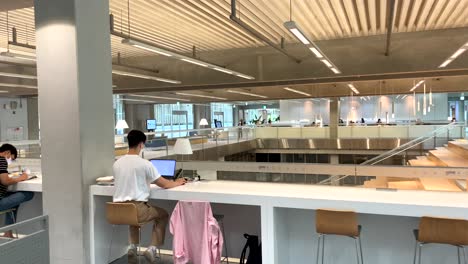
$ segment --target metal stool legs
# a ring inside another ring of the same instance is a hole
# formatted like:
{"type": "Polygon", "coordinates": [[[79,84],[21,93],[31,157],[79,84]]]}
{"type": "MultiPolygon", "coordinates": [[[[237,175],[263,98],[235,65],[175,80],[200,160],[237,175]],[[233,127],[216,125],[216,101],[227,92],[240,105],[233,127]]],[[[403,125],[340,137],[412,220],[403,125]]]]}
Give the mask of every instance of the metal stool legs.
{"type": "MultiPolygon", "coordinates": [[[[416,240],[414,254],[413,264],[417,264],[415,263],[421,264],[422,262],[422,250],[425,243],[422,243],[417,240],[419,236],[419,231],[417,230],[413,230],[416,240]]],[[[468,264],[468,260],[465,247],[457,245],[457,254],[458,264],[462,264],[461,259],[461,255],[463,255],[464,264],[468,264]]]]}
{"type": "Polygon", "coordinates": [[[224,215],[214,215],[214,217],[217,221],[219,223],[220,227],[224,240],[224,247],[225,255],[224,259],[222,256],[221,261],[221,262],[225,261],[229,264],[229,258],[228,247],[227,247],[225,231],[224,224],[224,215]]]}
{"type": "MultiPolygon", "coordinates": [[[[317,251],[316,264],[319,264],[319,262],[321,258],[321,263],[324,264],[325,248],[325,239],[326,235],[324,234],[319,234],[317,242],[317,251]],[[321,250],[321,255],[320,253],[321,250]]],[[[355,242],[356,254],[356,258],[357,264],[364,264],[363,254],[362,249],[362,245],[360,236],[356,237],[350,237],[353,238],[355,242]]]]}

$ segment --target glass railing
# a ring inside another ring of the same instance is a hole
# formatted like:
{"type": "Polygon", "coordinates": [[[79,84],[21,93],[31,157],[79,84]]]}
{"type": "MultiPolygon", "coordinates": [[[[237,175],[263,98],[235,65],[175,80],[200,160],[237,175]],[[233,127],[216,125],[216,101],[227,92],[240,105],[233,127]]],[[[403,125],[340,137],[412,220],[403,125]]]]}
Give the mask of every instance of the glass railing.
{"type": "MultiPolygon", "coordinates": [[[[428,141],[434,143],[433,150],[437,147],[436,139],[441,137],[443,134],[443,139],[446,139],[446,143],[451,139],[450,135],[451,131],[455,130],[464,131],[464,123],[450,123],[450,124],[436,128],[435,130],[429,132],[424,135],[417,138],[411,140],[395,148],[385,152],[375,157],[363,162],[359,164],[360,166],[369,165],[375,165],[380,163],[386,160],[402,153],[410,149],[413,149],[419,145],[423,144],[428,141]]],[[[321,184],[332,184],[333,181],[338,182],[344,181],[352,175],[343,175],[338,177],[330,177],[318,183],[321,184]]],[[[462,138],[461,134],[459,138],[462,138]]],[[[369,180],[369,178],[366,179],[369,180]]]]}
{"type": "Polygon", "coordinates": [[[208,180],[243,181],[278,183],[307,184],[318,185],[325,179],[333,178],[337,180],[331,182],[334,186],[373,188],[394,190],[403,189],[433,191],[446,191],[461,192],[466,191],[468,175],[468,168],[457,168],[439,167],[433,168],[429,171],[424,167],[380,166],[382,165],[341,165],[319,164],[275,163],[262,162],[254,163],[243,162],[191,161],[186,162],[178,162],[178,168],[183,168],[185,176],[189,178],[198,175],[203,179],[208,180]],[[351,175],[343,180],[337,181],[338,175],[351,175]],[[391,178],[395,175],[400,175],[401,179],[397,181],[391,178]],[[378,181],[367,181],[369,177],[378,181]]]}

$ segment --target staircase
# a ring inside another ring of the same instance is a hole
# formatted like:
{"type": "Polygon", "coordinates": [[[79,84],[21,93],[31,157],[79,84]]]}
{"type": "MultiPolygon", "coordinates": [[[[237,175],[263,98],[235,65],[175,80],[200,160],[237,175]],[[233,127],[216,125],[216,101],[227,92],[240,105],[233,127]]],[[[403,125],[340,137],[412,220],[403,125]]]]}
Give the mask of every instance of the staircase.
{"type": "MultiPolygon", "coordinates": [[[[379,177],[368,181],[364,182],[364,187],[379,188],[411,189],[445,191],[454,191],[458,192],[467,190],[467,180],[457,180],[433,178],[421,178],[417,179],[385,177],[379,177]]],[[[462,140],[449,141],[447,145],[428,152],[426,156],[419,156],[414,159],[408,161],[408,165],[413,166],[424,166],[428,167],[432,166],[445,167],[468,167],[468,140],[462,140]]]]}

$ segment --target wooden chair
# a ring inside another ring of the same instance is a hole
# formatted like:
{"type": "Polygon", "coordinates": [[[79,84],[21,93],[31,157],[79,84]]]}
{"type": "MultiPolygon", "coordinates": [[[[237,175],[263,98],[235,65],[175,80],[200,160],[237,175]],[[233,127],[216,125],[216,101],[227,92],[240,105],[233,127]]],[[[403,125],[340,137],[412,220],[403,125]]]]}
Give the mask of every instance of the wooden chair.
{"type": "MultiPolygon", "coordinates": [[[[111,238],[111,242],[109,248],[109,253],[108,258],[110,258],[113,237],[115,226],[120,225],[126,225],[130,226],[137,227],[139,231],[139,242],[137,246],[137,255],[140,251],[141,237],[141,228],[146,224],[152,222],[152,221],[141,223],[138,220],[138,212],[135,204],[131,203],[116,203],[108,202],[106,205],[106,216],[107,220],[113,227],[111,238]]],[[[138,258],[138,263],[140,263],[140,258],[138,258]]],[[[160,250],[158,254],[160,258],[160,250]]]]}
{"type": "Polygon", "coordinates": [[[317,255],[317,264],[319,263],[320,257],[320,248],[321,250],[322,264],[324,263],[325,243],[325,235],[331,235],[346,236],[354,239],[355,243],[356,251],[357,263],[364,264],[362,249],[362,245],[360,236],[362,227],[358,224],[357,219],[357,215],[355,212],[347,211],[338,211],[322,210],[320,209],[316,211],[316,232],[320,235],[318,236],[317,255]]]}
{"type": "Polygon", "coordinates": [[[414,257],[414,264],[418,258],[418,263],[421,263],[422,249],[423,245],[433,243],[451,245],[457,247],[458,259],[458,263],[461,264],[461,252],[463,255],[465,264],[468,264],[468,260],[465,248],[468,244],[468,220],[452,219],[428,217],[422,217],[419,224],[419,229],[414,231],[416,242],[414,257]]]}

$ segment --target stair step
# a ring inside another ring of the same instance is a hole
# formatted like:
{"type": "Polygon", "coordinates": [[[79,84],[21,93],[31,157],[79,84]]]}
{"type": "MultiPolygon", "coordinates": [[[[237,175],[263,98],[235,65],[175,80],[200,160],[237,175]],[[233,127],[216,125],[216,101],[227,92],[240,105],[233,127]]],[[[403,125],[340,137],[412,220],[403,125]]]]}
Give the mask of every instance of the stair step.
{"type": "Polygon", "coordinates": [[[408,163],[412,166],[437,166],[437,163],[434,162],[428,159],[428,157],[422,156],[418,156],[417,159],[413,159],[408,161],[408,163]]]}
{"type": "Polygon", "coordinates": [[[468,159],[468,140],[459,140],[455,141],[450,141],[448,144],[448,149],[453,152],[467,159],[468,159]]]}
{"type": "Polygon", "coordinates": [[[461,180],[455,180],[455,183],[461,190],[468,191],[468,180],[463,179],[461,180]]]}
{"type": "Polygon", "coordinates": [[[420,178],[420,181],[422,185],[425,190],[438,191],[452,191],[461,192],[462,190],[457,185],[454,180],[447,179],[433,178],[420,178]]]}
{"type": "Polygon", "coordinates": [[[459,167],[468,167],[468,159],[466,159],[462,156],[455,153],[449,150],[449,149],[444,148],[442,149],[433,150],[429,151],[430,154],[428,158],[440,166],[459,167]]]}
{"type": "Polygon", "coordinates": [[[388,188],[398,189],[407,190],[422,190],[424,189],[421,183],[417,180],[413,180],[409,181],[402,181],[388,182],[388,188]]]}

